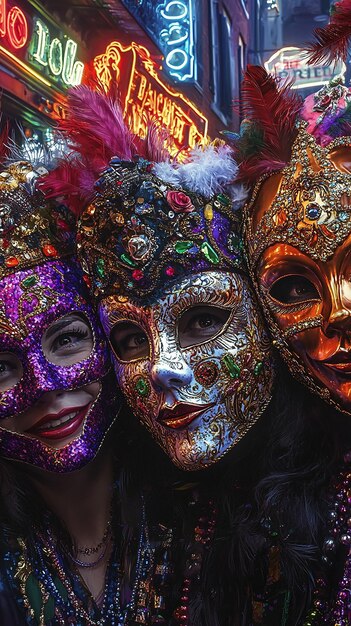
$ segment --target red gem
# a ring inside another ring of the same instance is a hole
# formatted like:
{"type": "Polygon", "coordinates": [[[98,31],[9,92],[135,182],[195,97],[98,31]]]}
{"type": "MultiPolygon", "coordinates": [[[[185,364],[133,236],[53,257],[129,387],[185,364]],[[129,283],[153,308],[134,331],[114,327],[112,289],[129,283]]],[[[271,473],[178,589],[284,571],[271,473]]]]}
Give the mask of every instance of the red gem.
{"type": "Polygon", "coordinates": [[[57,250],[53,245],[49,244],[45,244],[42,248],[43,254],[48,257],[56,257],[58,254],[57,250]]]}
{"type": "Polygon", "coordinates": [[[195,369],[194,374],[195,378],[197,382],[204,386],[210,386],[214,384],[218,377],[219,373],[218,367],[216,363],[212,361],[208,361],[199,364],[195,369]]]}
{"type": "Polygon", "coordinates": [[[137,269],[132,272],[132,278],[136,281],[138,281],[144,278],[144,274],[141,270],[137,269]]]}
{"type": "Polygon", "coordinates": [[[9,257],[5,262],[6,266],[9,267],[16,267],[18,265],[19,261],[16,257],[9,257]]]}
{"type": "Polygon", "coordinates": [[[3,249],[7,249],[9,246],[9,242],[10,244],[9,240],[5,239],[2,240],[2,245],[3,249]]]}
{"type": "Polygon", "coordinates": [[[123,183],[123,181],[116,181],[116,185],[119,186],[121,186],[123,183]]]}
{"type": "Polygon", "coordinates": [[[91,285],[92,285],[90,277],[88,275],[84,274],[83,277],[83,279],[89,289],[90,289],[91,285]]]}
{"type": "Polygon", "coordinates": [[[167,276],[172,277],[174,276],[176,272],[174,267],[170,266],[168,266],[167,268],[166,266],[165,272],[167,276]]]}

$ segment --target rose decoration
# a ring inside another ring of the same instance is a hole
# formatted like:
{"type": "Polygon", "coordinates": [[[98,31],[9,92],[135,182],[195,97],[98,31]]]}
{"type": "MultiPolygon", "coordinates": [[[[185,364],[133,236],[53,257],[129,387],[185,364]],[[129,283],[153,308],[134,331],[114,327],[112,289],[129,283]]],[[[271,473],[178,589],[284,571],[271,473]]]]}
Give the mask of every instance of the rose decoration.
{"type": "Polygon", "coordinates": [[[128,250],[130,255],[134,260],[139,261],[146,261],[150,258],[152,250],[152,244],[149,238],[145,235],[141,234],[142,235],[136,235],[130,238],[128,242],[128,250]]]}
{"type": "Polygon", "coordinates": [[[167,202],[175,213],[189,213],[193,211],[194,207],[190,198],[182,192],[174,191],[167,191],[166,198],[167,202]]]}

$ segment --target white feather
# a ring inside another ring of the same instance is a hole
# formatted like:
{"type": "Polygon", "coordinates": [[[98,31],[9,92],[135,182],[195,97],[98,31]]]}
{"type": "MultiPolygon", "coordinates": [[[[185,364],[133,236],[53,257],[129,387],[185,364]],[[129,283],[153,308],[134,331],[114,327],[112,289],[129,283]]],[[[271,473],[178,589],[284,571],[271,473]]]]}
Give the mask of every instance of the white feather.
{"type": "Polygon", "coordinates": [[[156,176],[162,180],[163,182],[171,184],[176,186],[181,184],[180,175],[177,169],[174,165],[169,162],[161,162],[155,164],[153,170],[156,176]]]}
{"type": "Polygon", "coordinates": [[[225,191],[227,187],[235,178],[238,171],[238,167],[231,155],[230,147],[225,146],[215,147],[211,145],[204,148],[198,147],[191,151],[190,156],[188,161],[184,163],[173,165],[169,163],[160,163],[156,165],[154,170],[157,176],[162,180],[171,184],[178,185],[185,189],[199,194],[209,199],[218,193],[225,191]]]}

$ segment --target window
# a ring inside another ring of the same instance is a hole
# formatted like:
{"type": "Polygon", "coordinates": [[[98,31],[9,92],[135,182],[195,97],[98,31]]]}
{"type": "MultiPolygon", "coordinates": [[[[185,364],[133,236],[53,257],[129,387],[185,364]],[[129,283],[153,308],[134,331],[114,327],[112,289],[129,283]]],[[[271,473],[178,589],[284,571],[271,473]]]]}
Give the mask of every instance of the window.
{"type": "Polygon", "coordinates": [[[232,117],[234,70],[233,48],[232,41],[232,25],[229,16],[223,8],[220,9],[217,0],[212,0],[211,5],[211,18],[212,76],[212,83],[214,98],[214,109],[221,114],[224,122],[228,122],[232,117]]]}

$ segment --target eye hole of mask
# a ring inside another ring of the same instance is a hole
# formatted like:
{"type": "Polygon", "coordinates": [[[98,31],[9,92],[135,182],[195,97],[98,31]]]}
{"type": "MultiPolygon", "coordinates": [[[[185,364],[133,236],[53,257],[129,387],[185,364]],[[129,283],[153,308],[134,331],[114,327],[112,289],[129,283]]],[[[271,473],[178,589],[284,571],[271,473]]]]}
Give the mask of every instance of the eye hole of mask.
{"type": "Polygon", "coordinates": [[[53,322],[46,330],[42,338],[42,348],[45,356],[49,362],[59,366],[69,366],[86,360],[90,355],[92,351],[94,343],[92,330],[90,324],[85,316],[79,313],[72,313],[64,316],[53,322]]]}
{"type": "Polygon", "coordinates": [[[201,344],[213,338],[221,332],[226,324],[231,314],[231,310],[213,306],[195,306],[185,311],[181,316],[178,325],[178,337],[179,343],[182,348],[201,344]]]}
{"type": "Polygon", "coordinates": [[[149,357],[150,351],[149,339],[143,329],[136,323],[126,321],[122,321],[116,323],[112,329],[110,335],[110,343],[118,359],[122,361],[127,362],[149,357]]]}
{"type": "Polygon", "coordinates": [[[288,275],[290,276],[285,276],[278,279],[274,282],[269,291],[270,296],[280,303],[287,305],[291,305],[306,302],[316,301],[320,299],[320,295],[316,287],[310,280],[303,276],[297,275],[288,275]]]}
{"type": "Polygon", "coordinates": [[[14,354],[9,352],[2,352],[0,355],[0,393],[4,392],[12,388],[19,382],[23,375],[23,368],[21,362],[18,357],[14,354]]]}

